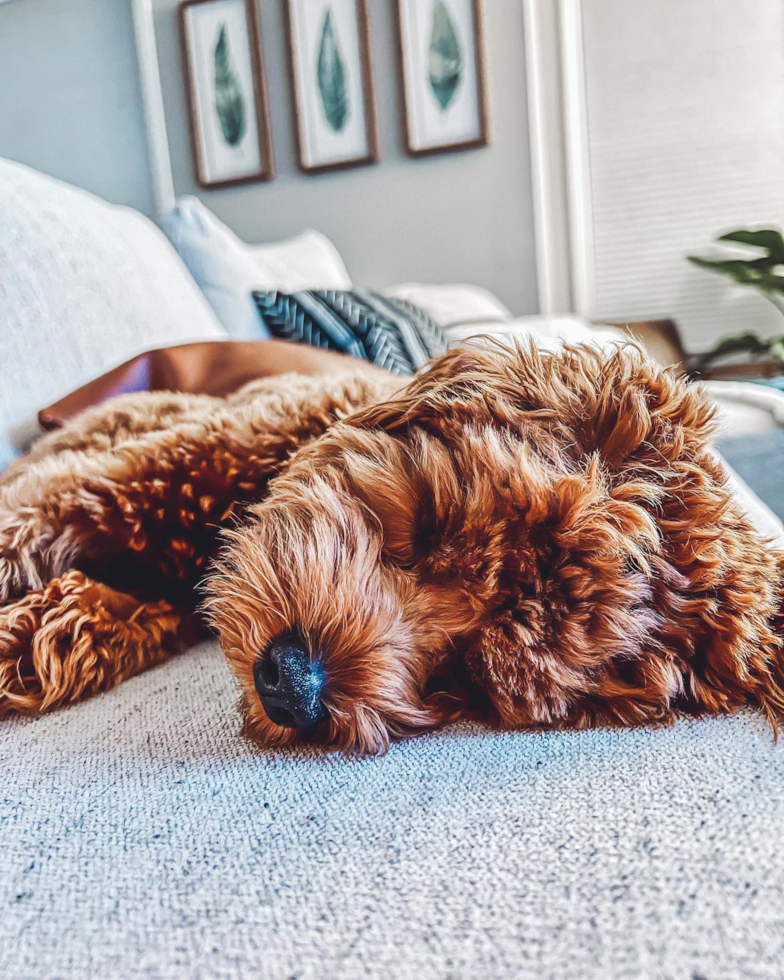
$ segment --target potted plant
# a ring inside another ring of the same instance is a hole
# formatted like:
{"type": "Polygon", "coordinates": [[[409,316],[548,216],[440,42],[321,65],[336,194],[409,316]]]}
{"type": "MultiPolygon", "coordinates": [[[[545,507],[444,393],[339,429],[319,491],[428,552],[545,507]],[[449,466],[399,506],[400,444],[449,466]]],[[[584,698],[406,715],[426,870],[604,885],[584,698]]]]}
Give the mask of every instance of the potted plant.
{"type": "MultiPolygon", "coordinates": [[[[690,255],[689,261],[700,267],[731,278],[736,283],[756,289],[784,315],[784,239],[779,231],[772,229],[734,231],[719,237],[717,241],[751,246],[760,251],[747,258],[706,258],[690,255]]],[[[723,339],[712,349],[695,360],[692,369],[697,373],[717,358],[736,353],[747,353],[757,356],[766,356],[784,364],[784,334],[763,339],[750,331],[723,339]]]]}

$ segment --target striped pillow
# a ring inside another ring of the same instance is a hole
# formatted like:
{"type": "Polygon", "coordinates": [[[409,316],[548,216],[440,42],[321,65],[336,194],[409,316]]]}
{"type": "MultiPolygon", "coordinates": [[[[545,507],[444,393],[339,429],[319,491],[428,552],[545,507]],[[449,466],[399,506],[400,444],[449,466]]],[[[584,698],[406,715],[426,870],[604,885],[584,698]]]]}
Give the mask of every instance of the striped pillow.
{"type": "Polygon", "coordinates": [[[289,294],[276,291],[254,292],[253,297],[265,326],[273,337],[303,343],[352,355],[372,362],[396,374],[407,375],[414,373],[429,359],[446,351],[446,339],[440,327],[422,310],[404,300],[387,298],[374,291],[349,291],[321,290],[296,292],[289,294]]]}

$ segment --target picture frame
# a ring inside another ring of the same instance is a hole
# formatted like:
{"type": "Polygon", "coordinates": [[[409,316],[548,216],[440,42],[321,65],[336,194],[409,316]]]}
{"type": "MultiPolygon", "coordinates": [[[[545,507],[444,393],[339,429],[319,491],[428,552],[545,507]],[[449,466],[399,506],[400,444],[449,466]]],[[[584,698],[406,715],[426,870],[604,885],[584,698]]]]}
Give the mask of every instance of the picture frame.
{"type": "Polygon", "coordinates": [[[289,51],[299,166],[303,172],[313,174],[376,163],[380,158],[369,18],[367,0],[287,0],[289,51]]]}
{"type": "Polygon", "coordinates": [[[403,116],[408,153],[414,157],[488,146],[490,142],[488,91],[485,46],[484,9],[481,0],[397,0],[403,116]]]}
{"type": "Polygon", "coordinates": [[[194,162],[198,184],[203,188],[210,189],[270,180],[274,177],[274,160],[271,137],[267,91],[261,44],[261,33],[256,0],[184,0],[179,7],[180,32],[194,162]]]}

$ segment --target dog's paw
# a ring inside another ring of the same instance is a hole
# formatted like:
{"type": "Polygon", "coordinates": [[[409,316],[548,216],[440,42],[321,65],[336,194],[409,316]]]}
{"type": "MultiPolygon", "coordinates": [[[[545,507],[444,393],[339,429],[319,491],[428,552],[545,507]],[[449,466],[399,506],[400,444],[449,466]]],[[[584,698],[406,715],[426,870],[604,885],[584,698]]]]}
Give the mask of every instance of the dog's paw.
{"type": "Polygon", "coordinates": [[[181,617],[167,602],[144,603],[91,580],[78,571],[71,570],[41,590],[29,592],[24,598],[0,608],[0,718],[10,714],[39,714],[61,705],[76,702],[112,687],[121,681],[164,659],[178,647],[181,617]]]}
{"type": "Polygon", "coordinates": [[[27,583],[27,578],[22,567],[19,562],[13,559],[0,555],[0,605],[13,600],[25,594],[31,588],[27,583]]]}
{"type": "Polygon", "coordinates": [[[57,534],[55,527],[40,516],[24,513],[0,524],[0,605],[23,597],[29,592],[43,589],[50,582],[72,567],[79,550],[75,532],[70,528],[57,534]]]}

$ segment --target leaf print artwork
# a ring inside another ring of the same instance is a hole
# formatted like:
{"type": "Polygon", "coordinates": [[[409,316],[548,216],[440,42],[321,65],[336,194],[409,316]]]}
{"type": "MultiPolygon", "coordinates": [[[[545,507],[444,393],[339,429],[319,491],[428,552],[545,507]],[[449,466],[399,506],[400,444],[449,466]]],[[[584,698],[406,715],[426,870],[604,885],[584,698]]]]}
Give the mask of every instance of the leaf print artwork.
{"type": "Polygon", "coordinates": [[[433,7],[432,28],[428,64],[430,85],[441,110],[445,112],[453,101],[462,81],[463,75],[463,59],[458,36],[455,27],[444,0],[437,0],[433,7]]]}
{"type": "Polygon", "coordinates": [[[350,107],[345,66],[332,16],[332,9],[328,6],[321,34],[317,68],[317,78],[321,100],[327,122],[334,132],[340,132],[345,126],[349,117],[350,107]]]}
{"type": "Polygon", "coordinates": [[[232,64],[227,27],[223,22],[214,51],[215,84],[215,107],[225,142],[232,147],[237,147],[243,139],[247,129],[245,102],[232,64]]]}

